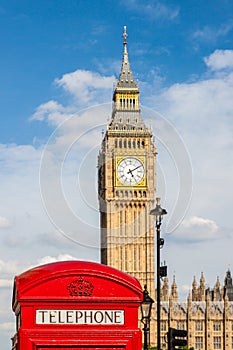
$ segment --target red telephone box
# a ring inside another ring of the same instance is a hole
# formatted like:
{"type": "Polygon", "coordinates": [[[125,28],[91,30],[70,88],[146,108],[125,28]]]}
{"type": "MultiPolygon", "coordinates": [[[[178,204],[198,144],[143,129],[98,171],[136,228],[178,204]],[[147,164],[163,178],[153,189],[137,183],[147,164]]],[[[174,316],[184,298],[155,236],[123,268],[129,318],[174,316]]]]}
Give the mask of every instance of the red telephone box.
{"type": "Polygon", "coordinates": [[[141,286],[136,279],[122,272],[110,267],[96,263],[76,261],[66,261],[39,266],[23,273],[15,278],[12,307],[17,319],[17,329],[12,341],[12,349],[19,350],[99,350],[122,350],[142,350],[141,331],[138,327],[138,308],[143,298],[141,286]]]}

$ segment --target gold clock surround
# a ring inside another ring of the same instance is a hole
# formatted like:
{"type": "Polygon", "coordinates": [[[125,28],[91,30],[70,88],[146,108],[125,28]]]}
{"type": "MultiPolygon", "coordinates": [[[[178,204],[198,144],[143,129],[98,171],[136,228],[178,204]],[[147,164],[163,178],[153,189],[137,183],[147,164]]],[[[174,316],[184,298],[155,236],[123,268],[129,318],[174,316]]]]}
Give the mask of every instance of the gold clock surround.
{"type": "Polygon", "coordinates": [[[125,155],[123,156],[117,156],[115,162],[115,172],[114,170],[115,176],[115,185],[118,187],[127,187],[131,188],[138,187],[146,187],[146,161],[145,156],[125,155]],[[131,184],[129,183],[123,183],[119,177],[118,171],[120,163],[125,160],[129,160],[127,159],[134,160],[137,162],[142,164],[143,168],[143,175],[140,181],[131,184]]]}

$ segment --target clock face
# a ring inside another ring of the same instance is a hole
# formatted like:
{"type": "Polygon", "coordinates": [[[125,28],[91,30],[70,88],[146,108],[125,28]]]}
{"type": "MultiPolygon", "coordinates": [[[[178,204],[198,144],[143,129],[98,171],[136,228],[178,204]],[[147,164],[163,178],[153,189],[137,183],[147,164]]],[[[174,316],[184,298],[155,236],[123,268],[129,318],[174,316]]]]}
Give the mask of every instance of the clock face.
{"type": "Polygon", "coordinates": [[[134,157],[126,157],[119,162],[117,169],[117,175],[120,182],[125,185],[135,185],[141,182],[144,176],[145,171],[144,168],[143,162],[139,159],[134,157]]]}

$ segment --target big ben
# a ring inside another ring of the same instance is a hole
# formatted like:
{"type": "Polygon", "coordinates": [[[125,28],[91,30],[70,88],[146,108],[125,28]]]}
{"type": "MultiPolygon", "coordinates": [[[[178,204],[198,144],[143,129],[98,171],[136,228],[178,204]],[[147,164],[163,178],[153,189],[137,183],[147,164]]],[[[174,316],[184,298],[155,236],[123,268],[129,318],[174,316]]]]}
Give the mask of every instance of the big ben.
{"type": "Polygon", "coordinates": [[[111,120],[102,141],[101,148],[98,159],[98,187],[100,214],[101,236],[101,263],[114,267],[135,277],[139,280],[142,286],[146,284],[150,295],[154,297],[155,290],[154,281],[155,277],[154,256],[154,234],[153,219],[149,213],[154,207],[156,184],[156,148],[152,136],[152,132],[146,125],[142,116],[139,99],[139,87],[132,74],[128,57],[127,38],[126,27],[124,27],[123,40],[123,55],[121,71],[113,93],[113,103],[111,120]]]}

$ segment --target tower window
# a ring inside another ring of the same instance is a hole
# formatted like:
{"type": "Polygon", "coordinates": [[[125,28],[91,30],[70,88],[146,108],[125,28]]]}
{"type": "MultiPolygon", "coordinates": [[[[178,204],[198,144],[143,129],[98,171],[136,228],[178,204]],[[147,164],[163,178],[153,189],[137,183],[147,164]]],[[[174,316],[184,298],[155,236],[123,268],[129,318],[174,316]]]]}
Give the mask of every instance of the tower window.
{"type": "Polygon", "coordinates": [[[213,330],[216,331],[221,331],[221,323],[219,322],[214,322],[213,326],[213,330]]]}
{"type": "Polygon", "coordinates": [[[195,337],[195,348],[198,349],[203,349],[203,337],[197,336],[199,337],[195,337]]]}
{"type": "Polygon", "coordinates": [[[214,337],[213,341],[214,345],[213,343],[214,346],[214,349],[221,349],[221,337],[214,337]]]}
{"type": "Polygon", "coordinates": [[[166,323],[167,322],[163,321],[161,323],[161,329],[162,331],[166,331],[166,323]]]}
{"type": "Polygon", "coordinates": [[[128,143],[128,147],[131,148],[131,141],[129,139],[128,143]]]}
{"type": "Polygon", "coordinates": [[[196,321],[195,326],[195,330],[198,331],[202,331],[203,329],[203,325],[202,321],[196,321]]]}
{"type": "Polygon", "coordinates": [[[177,329],[182,330],[186,329],[185,328],[185,323],[182,321],[178,321],[177,324],[177,329]]]}

